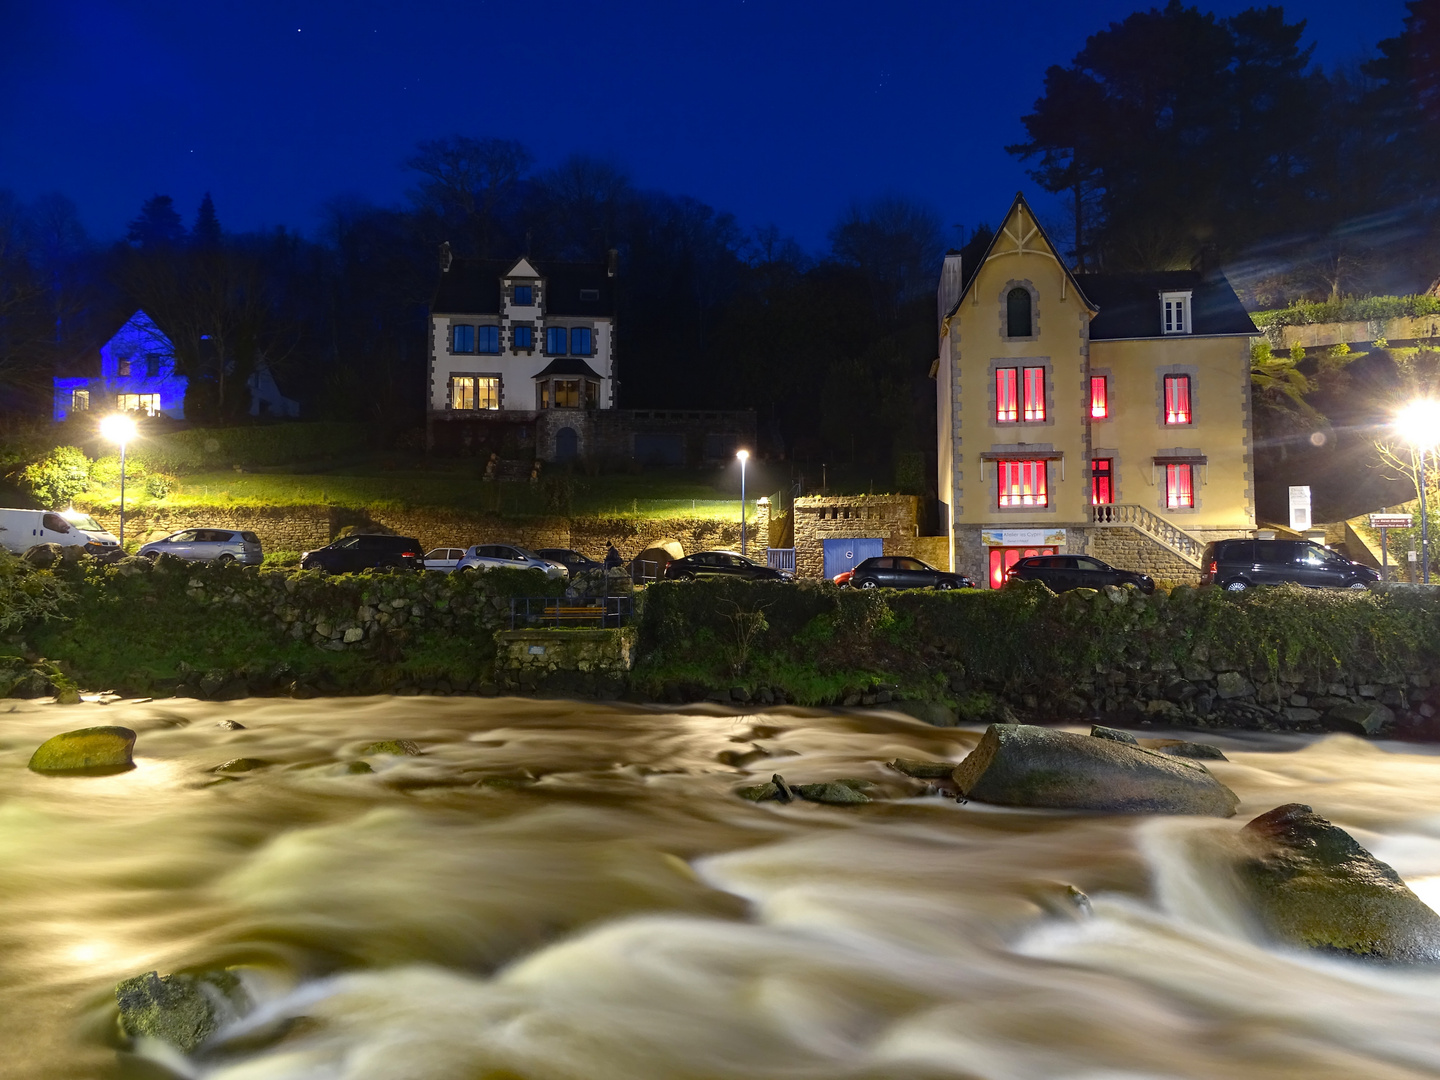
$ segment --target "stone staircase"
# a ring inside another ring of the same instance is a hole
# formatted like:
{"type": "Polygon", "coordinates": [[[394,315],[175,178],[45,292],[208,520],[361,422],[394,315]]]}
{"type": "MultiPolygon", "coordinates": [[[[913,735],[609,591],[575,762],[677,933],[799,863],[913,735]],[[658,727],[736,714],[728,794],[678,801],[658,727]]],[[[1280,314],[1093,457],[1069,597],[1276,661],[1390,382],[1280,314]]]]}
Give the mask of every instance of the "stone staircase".
{"type": "Polygon", "coordinates": [[[1149,539],[1159,544],[1192,567],[1199,570],[1205,544],[1157,514],[1137,504],[1108,504],[1091,507],[1091,522],[1096,526],[1134,529],[1149,539]]]}

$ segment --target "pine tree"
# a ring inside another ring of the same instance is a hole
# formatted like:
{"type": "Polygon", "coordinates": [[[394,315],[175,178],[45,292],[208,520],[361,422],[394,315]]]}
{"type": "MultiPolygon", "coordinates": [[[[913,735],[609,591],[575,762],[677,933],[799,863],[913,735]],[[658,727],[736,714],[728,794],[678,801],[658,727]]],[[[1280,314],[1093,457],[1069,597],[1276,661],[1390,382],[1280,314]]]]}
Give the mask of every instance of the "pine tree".
{"type": "Polygon", "coordinates": [[[191,245],[203,249],[214,249],[220,246],[222,233],[211,195],[207,190],[199,206],[194,224],[191,231],[191,245]]]}
{"type": "Polygon", "coordinates": [[[156,195],[143,203],[139,216],[130,222],[127,237],[130,243],[148,251],[173,247],[183,243],[186,233],[180,217],[174,208],[173,199],[167,195],[156,195]]]}

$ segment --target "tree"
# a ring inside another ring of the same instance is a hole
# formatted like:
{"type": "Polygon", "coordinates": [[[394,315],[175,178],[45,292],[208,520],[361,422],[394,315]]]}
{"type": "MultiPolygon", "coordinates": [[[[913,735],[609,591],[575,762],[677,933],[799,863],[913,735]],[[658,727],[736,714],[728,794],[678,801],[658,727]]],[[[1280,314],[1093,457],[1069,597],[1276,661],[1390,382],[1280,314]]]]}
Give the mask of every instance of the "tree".
{"type": "Polygon", "coordinates": [[[216,249],[220,246],[222,238],[221,229],[211,195],[207,190],[198,208],[194,225],[191,231],[191,246],[200,249],[216,249]]]}
{"type": "Polygon", "coordinates": [[[468,253],[483,258],[492,257],[497,212],[506,198],[512,194],[534,159],[524,145],[514,140],[453,135],[419,143],[415,154],[404,163],[427,178],[413,197],[417,205],[466,228],[471,249],[468,253]]]}
{"type": "Polygon", "coordinates": [[[857,268],[872,285],[878,314],[887,319],[893,318],[899,307],[920,297],[933,294],[944,249],[944,231],[940,216],[930,207],[893,195],[851,205],[829,234],[833,255],[840,263],[857,268]]]}
{"type": "Polygon", "coordinates": [[[130,243],[145,251],[156,251],[180,246],[185,240],[185,229],[171,197],[167,195],[155,195],[143,204],[139,215],[130,222],[127,237],[130,243]]]}

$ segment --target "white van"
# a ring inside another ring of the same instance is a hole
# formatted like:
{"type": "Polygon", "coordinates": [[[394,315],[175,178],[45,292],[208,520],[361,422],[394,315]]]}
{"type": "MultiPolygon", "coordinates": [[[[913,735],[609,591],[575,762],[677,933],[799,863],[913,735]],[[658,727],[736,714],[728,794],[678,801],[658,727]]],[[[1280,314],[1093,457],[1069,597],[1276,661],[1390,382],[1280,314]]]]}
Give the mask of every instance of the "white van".
{"type": "Polygon", "coordinates": [[[115,550],[119,545],[118,539],[106,530],[90,515],[72,510],[66,511],[50,511],[0,508],[0,546],[13,553],[21,554],[33,546],[41,544],[55,544],[63,546],[82,546],[91,554],[102,554],[115,550]]]}

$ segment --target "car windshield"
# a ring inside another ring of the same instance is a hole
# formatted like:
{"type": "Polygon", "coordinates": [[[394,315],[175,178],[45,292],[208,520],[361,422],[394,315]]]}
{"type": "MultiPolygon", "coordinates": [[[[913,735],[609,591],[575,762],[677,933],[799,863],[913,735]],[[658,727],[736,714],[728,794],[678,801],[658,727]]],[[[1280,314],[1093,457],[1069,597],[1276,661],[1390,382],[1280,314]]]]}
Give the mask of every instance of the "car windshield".
{"type": "Polygon", "coordinates": [[[61,514],[64,519],[79,529],[90,532],[101,532],[106,531],[91,515],[72,511],[61,514]]]}
{"type": "Polygon", "coordinates": [[[517,557],[535,560],[544,561],[546,560],[539,560],[539,556],[527,549],[516,546],[513,549],[517,557]]]}

